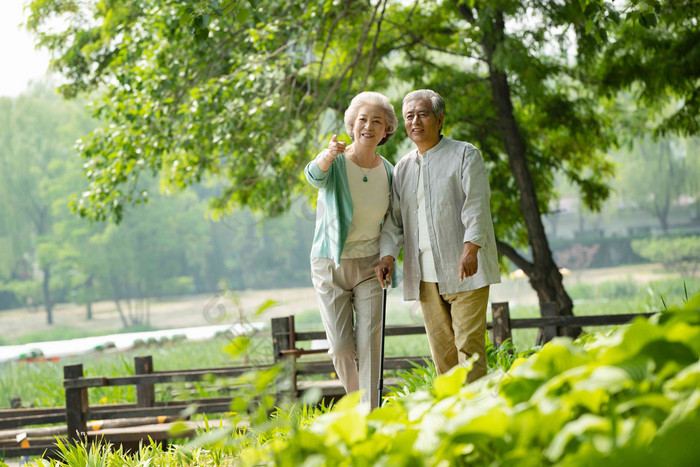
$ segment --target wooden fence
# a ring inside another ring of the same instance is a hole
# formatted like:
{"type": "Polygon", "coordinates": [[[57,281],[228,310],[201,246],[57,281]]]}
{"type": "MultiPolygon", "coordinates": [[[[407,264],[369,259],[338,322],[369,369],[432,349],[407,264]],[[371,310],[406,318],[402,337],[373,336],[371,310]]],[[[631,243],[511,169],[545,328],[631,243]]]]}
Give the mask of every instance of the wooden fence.
{"type": "MultiPolygon", "coordinates": [[[[65,407],[0,410],[0,453],[9,458],[43,454],[56,455],[55,435],[73,441],[81,438],[91,440],[101,439],[128,447],[138,446],[139,441],[170,439],[172,423],[181,418],[184,410],[189,407],[188,413],[220,414],[228,412],[232,401],[232,397],[206,398],[167,402],[155,402],[155,386],[159,384],[201,381],[210,377],[237,377],[251,370],[269,368],[270,365],[229,367],[171,371],[154,371],[152,357],[135,357],[134,364],[135,374],[131,376],[111,377],[84,377],[82,364],[64,366],[65,407]],[[88,402],[88,390],[92,388],[132,385],[136,388],[137,402],[133,404],[116,404],[91,406],[88,402]],[[45,424],[61,424],[53,427],[26,428],[45,424]]],[[[277,383],[278,395],[297,397],[305,390],[314,387],[321,389],[322,397],[336,399],[345,393],[337,378],[318,381],[299,380],[299,376],[312,375],[330,375],[334,370],[329,357],[310,359],[310,355],[327,354],[327,349],[305,349],[297,347],[297,343],[325,339],[325,331],[296,331],[293,316],[272,319],[273,364],[282,363],[285,369],[277,383]]],[[[560,334],[564,327],[594,326],[624,324],[639,316],[649,317],[653,313],[594,316],[559,316],[554,305],[542,306],[542,318],[511,319],[508,303],[492,303],[493,321],[487,324],[493,344],[500,347],[512,334],[512,329],[539,328],[538,340],[543,343],[560,334]]],[[[385,370],[411,369],[414,363],[421,364],[426,356],[386,357],[384,366],[385,370]]],[[[387,326],[385,336],[417,335],[426,333],[423,325],[387,326]]],[[[187,422],[188,431],[178,434],[177,438],[194,436],[195,422],[187,422]]],[[[391,385],[394,380],[386,380],[387,385],[391,385]]]]}
{"type": "MultiPolygon", "coordinates": [[[[234,377],[239,376],[255,368],[249,366],[154,372],[151,356],[135,357],[135,374],[131,376],[111,377],[84,377],[82,364],[64,366],[64,386],[66,406],[40,409],[14,409],[0,411],[0,450],[7,458],[29,455],[39,455],[45,452],[50,456],[56,453],[54,435],[73,441],[80,439],[94,440],[100,438],[110,442],[134,448],[141,441],[170,439],[174,436],[169,433],[173,422],[182,418],[183,411],[188,408],[188,414],[202,413],[213,414],[229,412],[232,397],[208,398],[163,402],[155,402],[155,384],[201,381],[211,375],[217,377],[234,377]],[[137,400],[136,404],[115,404],[91,406],[88,401],[88,390],[92,388],[135,385],[137,400]],[[60,423],[62,426],[34,429],[22,429],[26,426],[60,423]]],[[[188,421],[185,430],[176,437],[190,437],[194,435],[196,424],[188,421]]]]}

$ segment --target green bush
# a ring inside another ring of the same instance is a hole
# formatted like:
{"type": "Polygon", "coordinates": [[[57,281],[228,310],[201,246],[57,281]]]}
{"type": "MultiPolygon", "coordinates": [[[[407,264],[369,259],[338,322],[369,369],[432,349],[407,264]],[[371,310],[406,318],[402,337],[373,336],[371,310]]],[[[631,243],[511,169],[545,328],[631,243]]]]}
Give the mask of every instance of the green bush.
{"type": "Polygon", "coordinates": [[[351,395],[340,401],[329,413],[321,415],[309,426],[290,433],[289,437],[249,447],[240,454],[243,465],[518,465],[603,465],[611,458],[620,466],[627,459],[656,459],[664,461],[660,465],[679,465],[700,455],[698,443],[685,445],[683,450],[674,449],[676,433],[697,433],[700,421],[700,316],[700,294],[688,304],[687,309],[659,314],[651,319],[637,319],[632,324],[592,335],[576,342],[563,338],[553,340],[532,356],[516,360],[509,371],[494,372],[474,383],[465,385],[467,368],[458,368],[449,374],[435,378],[432,386],[390,401],[383,407],[368,414],[358,404],[358,397],[351,395]]]}
{"type": "Polygon", "coordinates": [[[621,298],[627,298],[639,296],[642,290],[638,284],[632,278],[628,278],[620,281],[608,281],[598,284],[584,284],[580,283],[571,285],[567,285],[567,291],[573,300],[607,300],[621,298]]]}
{"type": "Polygon", "coordinates": [[[632,247],[637,254],[651,261],[660,263],[667,269],[678,272],[683,277],[694,278],[700,264],[700,235],[695,236],[679,237],[663,237],[641,240],[633,240],[632,247]]]}

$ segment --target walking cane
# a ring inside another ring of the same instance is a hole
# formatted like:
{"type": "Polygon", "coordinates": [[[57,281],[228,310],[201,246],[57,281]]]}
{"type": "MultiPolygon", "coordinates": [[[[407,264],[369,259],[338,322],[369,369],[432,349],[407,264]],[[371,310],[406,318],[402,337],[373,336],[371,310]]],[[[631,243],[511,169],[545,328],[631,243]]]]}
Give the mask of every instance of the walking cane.
{"type": "Polygon", "coordinates": [[[386,320],[386,300],[387,298],[386,275],[388,271],[385,267],[382,272],[384,280],[384,284],[382,292],[382,305],[381,328],[380,353],[380,359],[378,383],[377,387],[378,391],[378,407],[381,407],[382,403],[383,381],[384,357],[385,326],[386,320]]]}

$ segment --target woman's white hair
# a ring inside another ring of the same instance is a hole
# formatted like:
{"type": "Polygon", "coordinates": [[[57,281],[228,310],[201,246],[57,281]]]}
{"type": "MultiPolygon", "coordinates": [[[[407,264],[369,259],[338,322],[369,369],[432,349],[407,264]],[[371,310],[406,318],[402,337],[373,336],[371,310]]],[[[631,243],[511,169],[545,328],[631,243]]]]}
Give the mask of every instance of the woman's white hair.
{"type": "Polygon", "coordinates": [[[347,133],[354,140],[353,126],[357,116],[359,108],[364,105],[374,105],[382,107],[385,111],[386,129],[386,136],[377,145],[385,144],[395,133],[398,126],[398,120],[393,107],[387,97],[380,93],[374,92],[362,92],[354,97],[351,102],[344,115],[344,121],[347,133]]]}

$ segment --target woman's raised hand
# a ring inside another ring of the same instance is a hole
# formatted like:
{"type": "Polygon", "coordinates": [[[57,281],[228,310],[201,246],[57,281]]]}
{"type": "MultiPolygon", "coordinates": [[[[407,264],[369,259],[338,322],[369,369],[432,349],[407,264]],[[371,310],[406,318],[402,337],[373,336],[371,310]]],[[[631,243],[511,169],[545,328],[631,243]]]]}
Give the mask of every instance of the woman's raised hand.
{"type": "Polygon", "coordinates": [[[337,140],[337,136],[338,135],[334,134],[329,142],[328,148],[321,152],[317,158],[316,161],[317,164],[322,171],[327,172],[331,165],[338,155],[344,153],[346,149],[346,143],[337,140]]]}
{"type": "Polygon", "coordinates": [[[338,155],[344,153],[346,147],[346,143],[337,140],[337,136],[338,135],[334,134],[329,142],[328,149],[326,155],[327,160],[332,163],[338,155]]]}

